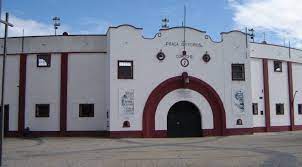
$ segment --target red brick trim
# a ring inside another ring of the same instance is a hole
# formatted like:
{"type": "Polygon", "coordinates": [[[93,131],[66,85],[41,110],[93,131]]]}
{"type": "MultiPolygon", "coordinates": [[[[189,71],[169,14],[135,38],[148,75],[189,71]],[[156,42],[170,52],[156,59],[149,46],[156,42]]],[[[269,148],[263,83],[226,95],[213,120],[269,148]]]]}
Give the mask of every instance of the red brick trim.
{"type": "Polygon", "coordinates": [[[19,78],[19,97],[18,114],[18,131],[21,136],[23,134],[25,119],[25,106],[26,84],[26,73],[27,55],[25,54],[21,54],[20,57],[19,78]]]}
{"type": "MultiPolygon", "coordinates": [[[[290,131],[291,127],[292,126],[271,126],[270,128],[270,132],[277,132],[286,131],[290,131]]],[[[266,127],[254,127],[256,128],[252,128],[254,129],[254,133],[257,133],[266,132],[266,127]]],[[[301,125],[301,129],[302,131],[302,127],[301,125]]]]}
{"type": "Polygon", "coordinates": [[[224,135],[226,127],[226,123],[225,112],[223,104],[219,96],[215,90],[209,85],[203,81],[197,78],[188,75],[189,81],[185,86],[184,84],[182,76],[178,76],[166,80],[157,86],[151,93],[148,98],[144,108],[143,117],[143,137],[155,137],[155,115],[157,107],[159,103],[163,98],[167,94],[172,91],[177,89],[184,88],[190,89],[198,92],[206,98],[209,103],[211,107],[213,112],[214,126],[214,130],[213,135],[224,135]]]}
{"type": "Polygon", "coordinates": [[[254,130],[253,128],[229,128],[231,129],[226,129],[225,135],[229,136],[232,135],[248,135],[253,134],[254,130]]]}
{"type": "Polygon", "coordinates": [[[287,62],[288,72],[288,86],[289,98],[290,118],[290,129],[291,131],[294,130],[294,106],[293,89],[293,81],[292,68],[292,64],[291,62],[287,62]]]}
{"type": "Polygon", "coordinates": [[[142,137],[142,131],[110,131],[109,133],[109,137],[114,138],[138,138],[142,137]]]}
{"type": "Polygon", "coordinates": [[[60,90],[60,129],[61,133],[65,133],[66,132],[67,124],[67,89],[68,71],[68,53],[62,53],[61,56],[61,73],[60,90]]]}
{"type": "Polygon", "coordinates": [[[265,118],[266,132],[269,132],[270,130],[271,125],[270,124],[270,106],[269,83],[268,65],[268,60],[266,59],[261,60],[263,61],[263,81],[264,97],[264,102],[265,114],[265,118]]]}
{"type": "Polygon", "coordinates": [[[20,137],[20,133],[17,131],[9,131],[3,136],[6,137],[20,137]]]}
{"type": "MultiPolygon", "coordinates": [[[[228,136],[229,135],[249,135],[253,134],[254,130],[253,128],[233,128],[229,129],[225,129],[225,131],[224,135],[228,136]]],[[[214,129],[202,129],[200,133],[201,133],[203,137],[212,136],[216,136],[215,131],[214,129]]],[[[167,136],[167,130],[155,130],[154,135],[153,137],[158,138],[166,138],[167,136]]]]}
{"type": "Polygon", "coordinates": [[[257,133],[266,132],[266,127],[254,127],[253,129],[254,133],[257,133]]]}
{"type": "Polygon", "coordinates": [[[271,126],[270,131],[271,132],[275,132],[290,131],[291,130],[291,126],[271,126]]]}
{"type": "Polygon", "coordinates": [[[302,130],[302,125],[295,125],[294,128],[294,130],[302,130]]]}

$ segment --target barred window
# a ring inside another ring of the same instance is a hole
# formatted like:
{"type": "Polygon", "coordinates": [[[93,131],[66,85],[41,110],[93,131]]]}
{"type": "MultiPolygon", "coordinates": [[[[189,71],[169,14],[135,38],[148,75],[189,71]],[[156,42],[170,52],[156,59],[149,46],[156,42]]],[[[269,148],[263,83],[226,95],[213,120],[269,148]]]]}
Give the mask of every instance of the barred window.
{"type": "Polygon", "coordinates": [[[258,103],[253,103],[252,105],[253,115],[258,115],[258,103]]]}
{"type": "Polygon", "coordinates": [[[79,104],[79,117],[94,117],[94,104],[79,104]]]}
{"type": "Polygon", "coordinates": [[[37,55],[37,67],[50,67],[51,65],[51,55],[49,54],[40,54],[42,55],[37,55]]]}
{"type": "Polygon", "coordinates": [[[133,79],[133,61],[118,61],[118,79],[133,79]]]}
{"type": "Polygon", "coordinates": [[[49,117],[50,105],[48,104],[36,104],[35,116],[38,117],[49,117]]]}
{"type": "Polygon", "coordinates": [[[276,115],[284,115],[284,104],[278,103],[280,104],[276,104],[276,115]]]}
{"type": "Polygon", "coordinates": [[[282,72],[282,61],[274,61],[274,71],[277,72],[282,72]]]}
{"type": "Polygon", "coordinates": [[[244,81],[245,79],[245,69],[244,64],[232,64],[232,80],[235,81],[244,81]]]}

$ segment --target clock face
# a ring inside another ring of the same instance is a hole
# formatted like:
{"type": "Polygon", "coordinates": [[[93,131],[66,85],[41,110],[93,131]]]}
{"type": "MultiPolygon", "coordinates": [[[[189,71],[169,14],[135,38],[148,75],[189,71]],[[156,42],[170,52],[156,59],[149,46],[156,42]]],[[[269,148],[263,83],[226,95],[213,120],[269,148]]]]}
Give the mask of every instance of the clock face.
{"type": "Polygon", "coordinates": [[[183,67],[187,67],[189,64],[189,60],[185,58],[182,58],[180,62],[180,63],[183,67]]]}

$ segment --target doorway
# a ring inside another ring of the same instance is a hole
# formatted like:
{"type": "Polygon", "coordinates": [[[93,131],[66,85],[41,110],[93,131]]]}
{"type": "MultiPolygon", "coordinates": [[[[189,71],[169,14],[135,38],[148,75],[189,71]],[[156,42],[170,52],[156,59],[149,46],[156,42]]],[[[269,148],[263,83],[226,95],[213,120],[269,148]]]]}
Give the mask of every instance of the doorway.
{"type": "Polygon", "coordinates": [[[199,110],[193,103],[186,101],[180,101],[176,103],[169,109],[169,110],[167,118],[167,133],[168,137],[198,137],[202,136],[201,127],[201,116],[199,110]]]}

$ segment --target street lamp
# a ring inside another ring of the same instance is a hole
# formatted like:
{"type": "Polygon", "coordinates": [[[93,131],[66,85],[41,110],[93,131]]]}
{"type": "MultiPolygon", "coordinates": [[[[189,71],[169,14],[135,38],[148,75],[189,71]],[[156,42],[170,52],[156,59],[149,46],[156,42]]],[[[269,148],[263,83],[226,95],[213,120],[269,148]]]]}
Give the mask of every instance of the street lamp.
{"type": "Polygon", "coordinates": [[[5,31],[3,45],[3,56],[2,73],[2,78],[1,95],[1,106],[0,123],[0,159],[0,166],[2,166],[2,154],[3,146],[2,148],[3,143],[4,121],[4,97],[5,79],[5,67],[6,63],[7,49],[7,43],[8,29],[9,25],[11,27],[13,27],[13,24],[9,23],[9,15],[10,14],[6,13],[5,21],[0,19],[0,22],[5,25],[5,31]]]}
{"type": "Polygon", "coordinates": [[[57,32],[57,30],[60,25],[60,18],[56,16],[55,18],[54,16],[53,20],[52,18],[55,32],[55,35],[57,35],[56,30],[57,32]]]}

